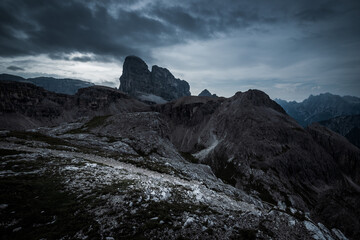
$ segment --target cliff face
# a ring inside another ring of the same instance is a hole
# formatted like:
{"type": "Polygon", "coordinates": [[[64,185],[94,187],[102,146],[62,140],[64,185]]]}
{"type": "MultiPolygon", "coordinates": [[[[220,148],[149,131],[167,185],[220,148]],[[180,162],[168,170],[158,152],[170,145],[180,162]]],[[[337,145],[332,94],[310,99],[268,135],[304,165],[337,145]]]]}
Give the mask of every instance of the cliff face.
{"type": "Polygon", "coordinates": [[[149,102],[153,101],[159,104],[163,98],[163,102],[167,101],[171,101],[181,97],[190,95],[190,86],[186,81],[175,78],[168,69],[155,66],[152,67],[152,71],[150,72],[146,63],[140,58],[133,56],[127,56],[123,66],[123,73],[120,79],[120,87],[118,89],[130,95],[149,102]],[[161,98],[160,100],[156,101],[156,97],[161,98]]]}

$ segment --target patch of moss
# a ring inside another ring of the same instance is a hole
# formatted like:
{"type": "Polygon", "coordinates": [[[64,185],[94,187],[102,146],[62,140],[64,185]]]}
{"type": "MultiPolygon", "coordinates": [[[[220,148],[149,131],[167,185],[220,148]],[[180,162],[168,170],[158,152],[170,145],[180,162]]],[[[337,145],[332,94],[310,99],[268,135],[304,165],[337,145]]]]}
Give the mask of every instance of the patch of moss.
{"type": "Polygon", "coordinates": [[[66,141],[62,139],[53,137],[37,132],[16,131],[15,131],[10,131],[7,136],[10,137],[15,137],[20,139],[37,141],[44,142],[50,145],[61,145],[70,146],[70,144],[66,141]]]}
{"type": "Polygon", "coordinates": [[[97,189],[96,191],[97,195],[116,194],[120,192],[128,190],[129,186],[133,185],[137,182],[135,180],[125,179],[113,183],[109,185],[106,185],[102,188],[97,189]]]}
{"type": "Polygon", "coordinates": [[[186,176],[183,176],[182,172],[180,171],[179,171],[171,166],[160,162],[152,161],[150,159],[146,159],[143,161],[136,161],[128,159],[118,159],[121,161],[132,164],[138,167],[143,168],[144,168],[160,173],[172,175],[175,175],[181,178],[186,178],[186,176]]]}
{"type": "Polygon", "coordinates": [[[66,134],[77,134],[90,132],[88,131],[90,130],[100,126],[104,125],[104,124],[109,117],[113,115],[106,115],[104,116],[96,116],[91,119],[91,120],[86,123],[81,127],[76,129],[72,129],[72,130],[66,132],[66,134]]]}
{"type": "Polygon", "coordinates": [[[59,177],[53,175],[49,172],[48,174],[41,175],[19,175],[15,177],[3,177],[0,181],[0,202],[8,204],[8,207],[2,210],[2,225],[0,225],[0,234],[3,239],[24,239],[24,235],[28,239],[58,239],[63,238],[72,240],[77,232],[81,231],[91,239],[100,239],[98,232],[98,225],[86,211],[84,207],[86,204],[80,200],[73,194],[64,191],[59,177]],[[17,221],[14,225],[9,226],[14,220],[17,221]],[[19,231],[12,231],[17,228],[19,231]]]}

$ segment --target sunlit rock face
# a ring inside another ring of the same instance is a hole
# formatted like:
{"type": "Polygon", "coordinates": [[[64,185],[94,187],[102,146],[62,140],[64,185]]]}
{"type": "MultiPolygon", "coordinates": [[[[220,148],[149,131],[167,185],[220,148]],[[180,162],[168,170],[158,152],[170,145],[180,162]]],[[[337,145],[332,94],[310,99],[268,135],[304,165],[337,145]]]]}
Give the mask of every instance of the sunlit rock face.
{"type": "Polygon", "coordinates": [[[150,72],[146,63],[138,57],[134,56],[127,56],[123,66],[123,73],[120,79],[120,90],[130,95],[146,101],[158,103],[163,103],[167,101],[171,101],[181,97],[190,95],[190,86],[186,81],[175,78],[168,69],[155,66],[152,67],[152,71],[150,72]]]}

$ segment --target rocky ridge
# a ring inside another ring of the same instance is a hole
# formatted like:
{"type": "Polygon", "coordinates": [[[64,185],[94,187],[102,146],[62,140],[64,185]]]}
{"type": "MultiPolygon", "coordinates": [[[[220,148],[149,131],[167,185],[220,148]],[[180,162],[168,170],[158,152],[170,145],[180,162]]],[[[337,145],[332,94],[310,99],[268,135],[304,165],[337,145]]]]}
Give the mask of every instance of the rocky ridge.
{"type": "Polygon", "coordinates": [[[334,95],[329,93],[326,93],[315,96],[311,95],[310,97],[299,103],[294,101],[290,102],[283,100],[279,99],[275,99],[276,102],[284,108],[286,112],[296,120],[297,120],[299,124],[305,127],[313,122],[316,122],[330,119],[335,117],[349,115],[355,115],[360,114],[360,99],[356,97],[348,96],[340,97],[342,96],[334,95]]]}
{"type": "Polygon", "coordinates": [[[90,117],[102,115],[116,114],[120,112],[143,111],[150,108],[145,104],[140,102],[117,90],[108,87],[96,86],[79,89],[75,95],[69,95],[54,93],[29,83],[11,82],[1,81],[0,95],[1,99],[0,108],[0,129],[22,130],[42,126],[52,126],[57,125],[63,122],[68,122],[76,120],[82,117],[90,117]]]}
{"type": "Polygon", "coordinates": [[[26,79],[18,76],[7,74],[0,74],[0,80],[3,81],[15,81],[22,82],[31,83],[37,86],[42,87],[47,90],[53,92],[66,94],[73,95],[78,91],[78,89],[92,86],[95,84],[88,82],[84,81],[75,79],[57,79],[50,77],[44,77],[30,78],[26,79]]]}
{"type": "Polygon", "coordinates": [[[294,120],[286,114],[284,110],[261,91],[250,90],[244,93],[238,93],[228,99],[210,99],[206,100],[186,97],[175,102],[158,106],[158,111],[168,116],[172,131],[170,139],[180,151],[190,152],[199,162],[209,165],[217,176],[227,183],[256,195],[264,201],[276,205],[282,204],[312,213],[321,221],[331,225],[335,222],[343,222],[342,226],[348,234],[358,236],[359,232],[354,229],[350,230],[349,226],[359,226],[357,216],[359,216],[358,208],[359,194],[359,161],[360,151],[338,134],[331,132],[331,147],[327,145],[327,129],[317,130],[318,135],[314,135],[313,128],[304,129],[294,120]],[[335,200],[343,194],[352,198],[346,208],[335,200]],[[325,207],[326,199],[335,199],[332,207],[320,213],[317,208],[325,207]],[[341,209],[342,214],[332,216],[332,222],[328,216],[341,209]],[[353,223],[348,225],[345,221],[353,223]]]}
{"type": "Polygon", "coordinates": [[[123,72],[120,78],[120,83],[119,90],[120,90],[132,96],[144,101],[152,103],[163,103],[177,99],[181,97],[190,95],[190,86],[186,81],[175,78],[166,68],[162,68],[155,65],[152,68],[151,72],[149,71],[146,63],[138,57],[134,56],[127,56],[123,65],[123,72]]]}

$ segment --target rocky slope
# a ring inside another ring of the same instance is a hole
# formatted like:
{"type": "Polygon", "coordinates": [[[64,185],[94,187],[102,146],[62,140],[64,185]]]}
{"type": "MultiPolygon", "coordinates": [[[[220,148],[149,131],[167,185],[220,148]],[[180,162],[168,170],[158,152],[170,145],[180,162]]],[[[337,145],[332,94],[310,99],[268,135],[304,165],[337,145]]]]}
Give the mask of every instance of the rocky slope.
{"type": "Polygon", "coordinates": [[[34,121],[39,118],[40,126],[62,120],[62,124],[52,127],[44,127],[25,132],[13,131],[2,131],[0,140],[1,158],[1,212],[3,221],[0,226],[1,235],[9,239],[29,235],[36,239],[45,238],[127,238],[176,239],[181,237],[195,239],[346,239],[342,232],[351,239],[359,239],[360,192],[359,163],[360,150],[339,135],[319,125],[303,128],[263,92],[254,89],[243,93],[239,92],[230,98],[199,97],[189,96],[162,105],[148,106],[116,90],[103,87],[92,87],[83,89],[74,96],[55,94],[29,84],[3,83],[0,94],[2,119],[6,119],[13,114],[20,114],[17,119],[28,118],[34,121]],[[30,205],[34,211],[26,212],[24,199],[31,199],[30,205]],[[61,109],[54,115],[41,115],[45,105],[51,113],[61,109]],[[49,207],[55,199],[65,199],[54,208],[49,207]],[[56,232],[52,230],[63,228],[71,230],[56,232]]]}
{"type": "Polygon", "coordinates": [[[321,221],[326,221],[328,216],[341,209],[342,214],[332,216],[332,224],[337,221],[350,236],[359,236],[359,231],[353,226],[359,226],[357,209],[359,200],[359,150],[342,138],[334,133],[340,140],[333,143],[338,146],[336,155],[324,143],[326,138],[315,139],[311,132],[305,130],[286,114],[284,110],[265,94],[254,89],[244,93],[237,93],[234,97],[227,99],[207,99],[188,97],[158,107],[158,111],[168,116],[172,131],[170,139],[180,151],[190,152],[200,162],[210,165],[216,175],[228,183],[238,188],[251,193],[271,204],[297,208],[305,212],[311,212],[321,221]],[[317,209],[326,198],[342,196],[342,192],[347,192],[348,198],[346,208],[342,203],[334,201],[333,205],[322,212],[317,209]]]}
{"type": "Polygon", "coordinates": [[[168,101],[174,100],[183,96],[190,96],[190,86],[186,81],[175,78],[166,68],[162,68],[155,65],[150,72],[146,63],[140,58],[133,56],[127,56],[123,65],[123,72],[120,78],[120,83],[119,90],[144,101],[155,103],[164,103],[168,101]]]}
{"type": "Polygon", "coordinates": [[[194,239],[301,239],[347,239],[339,229],[327,229],[323,224],[314,221],[298,209],[271,205],[223,182],[214,176],[209,166],[188,162],[167,138],[168,123],[162,114],[151,112],[138,113],[125,113],[112,116],[96,117],[85,123],[63,124],[54,128],[40,128],[36,131],[18,132],[2,131],[0,142],[0,180],[1,220],[0,231],[3,239],[21,239],[24,235],[31,239],[49,238],[54,239],[177,239],[181,238],[194,239]]]}
{"type": "Polygon", "coordinates": [[[81,89],[74,95],[57,94],[28,83],[12,82],[1,81],[0,84],[0,96],[1,100],[0,105],[0,129],[6,129],[19,130],[33,128],[41,126],[57,125],[59,123],[72,121],[82,117],[90,117],[98,115],[107,115],[122,112],[143,111],[150,108],[148,106],[132,98],[117,90],[108,87],[96,86],[81,89]]]}
{"type": "Polygon", "coordinates": [[[360,148],[360,115],[353,115],[349,116],[342,116],[319,122],[322,125],[346,137],[351,143],[360,148]]]}
{"type": "Polygon", "coordinates": [[[288,102],[284,100],[279,99],[275,99],[276,102],[284,108],[286,112],[296,120],[303,126],[307,126],[313,122],[321,121],[340,116],[347,115],[353,115],[360,114],[360,99],[356,97],[348,96],[340,97],[342,96],[335,95],[328,93],[315,96],[311,95],[310,97],[299,103],[294,101],[292,102],[288,102]]]}
{"type": "Polygon", "coordinates": [[[47,90],[53,92],[67,94],[71,95],[75,94],[78,90],[78,89],[92,86],[95,84],[88,82],[84,81],[75,79],[57,79],[50,77],[44,77],[30,78],[26,79],[18,76],[7,74],[0,74],[0,81],[14,81],[31,83],[37,86],[42,87],[47,90]]]}

